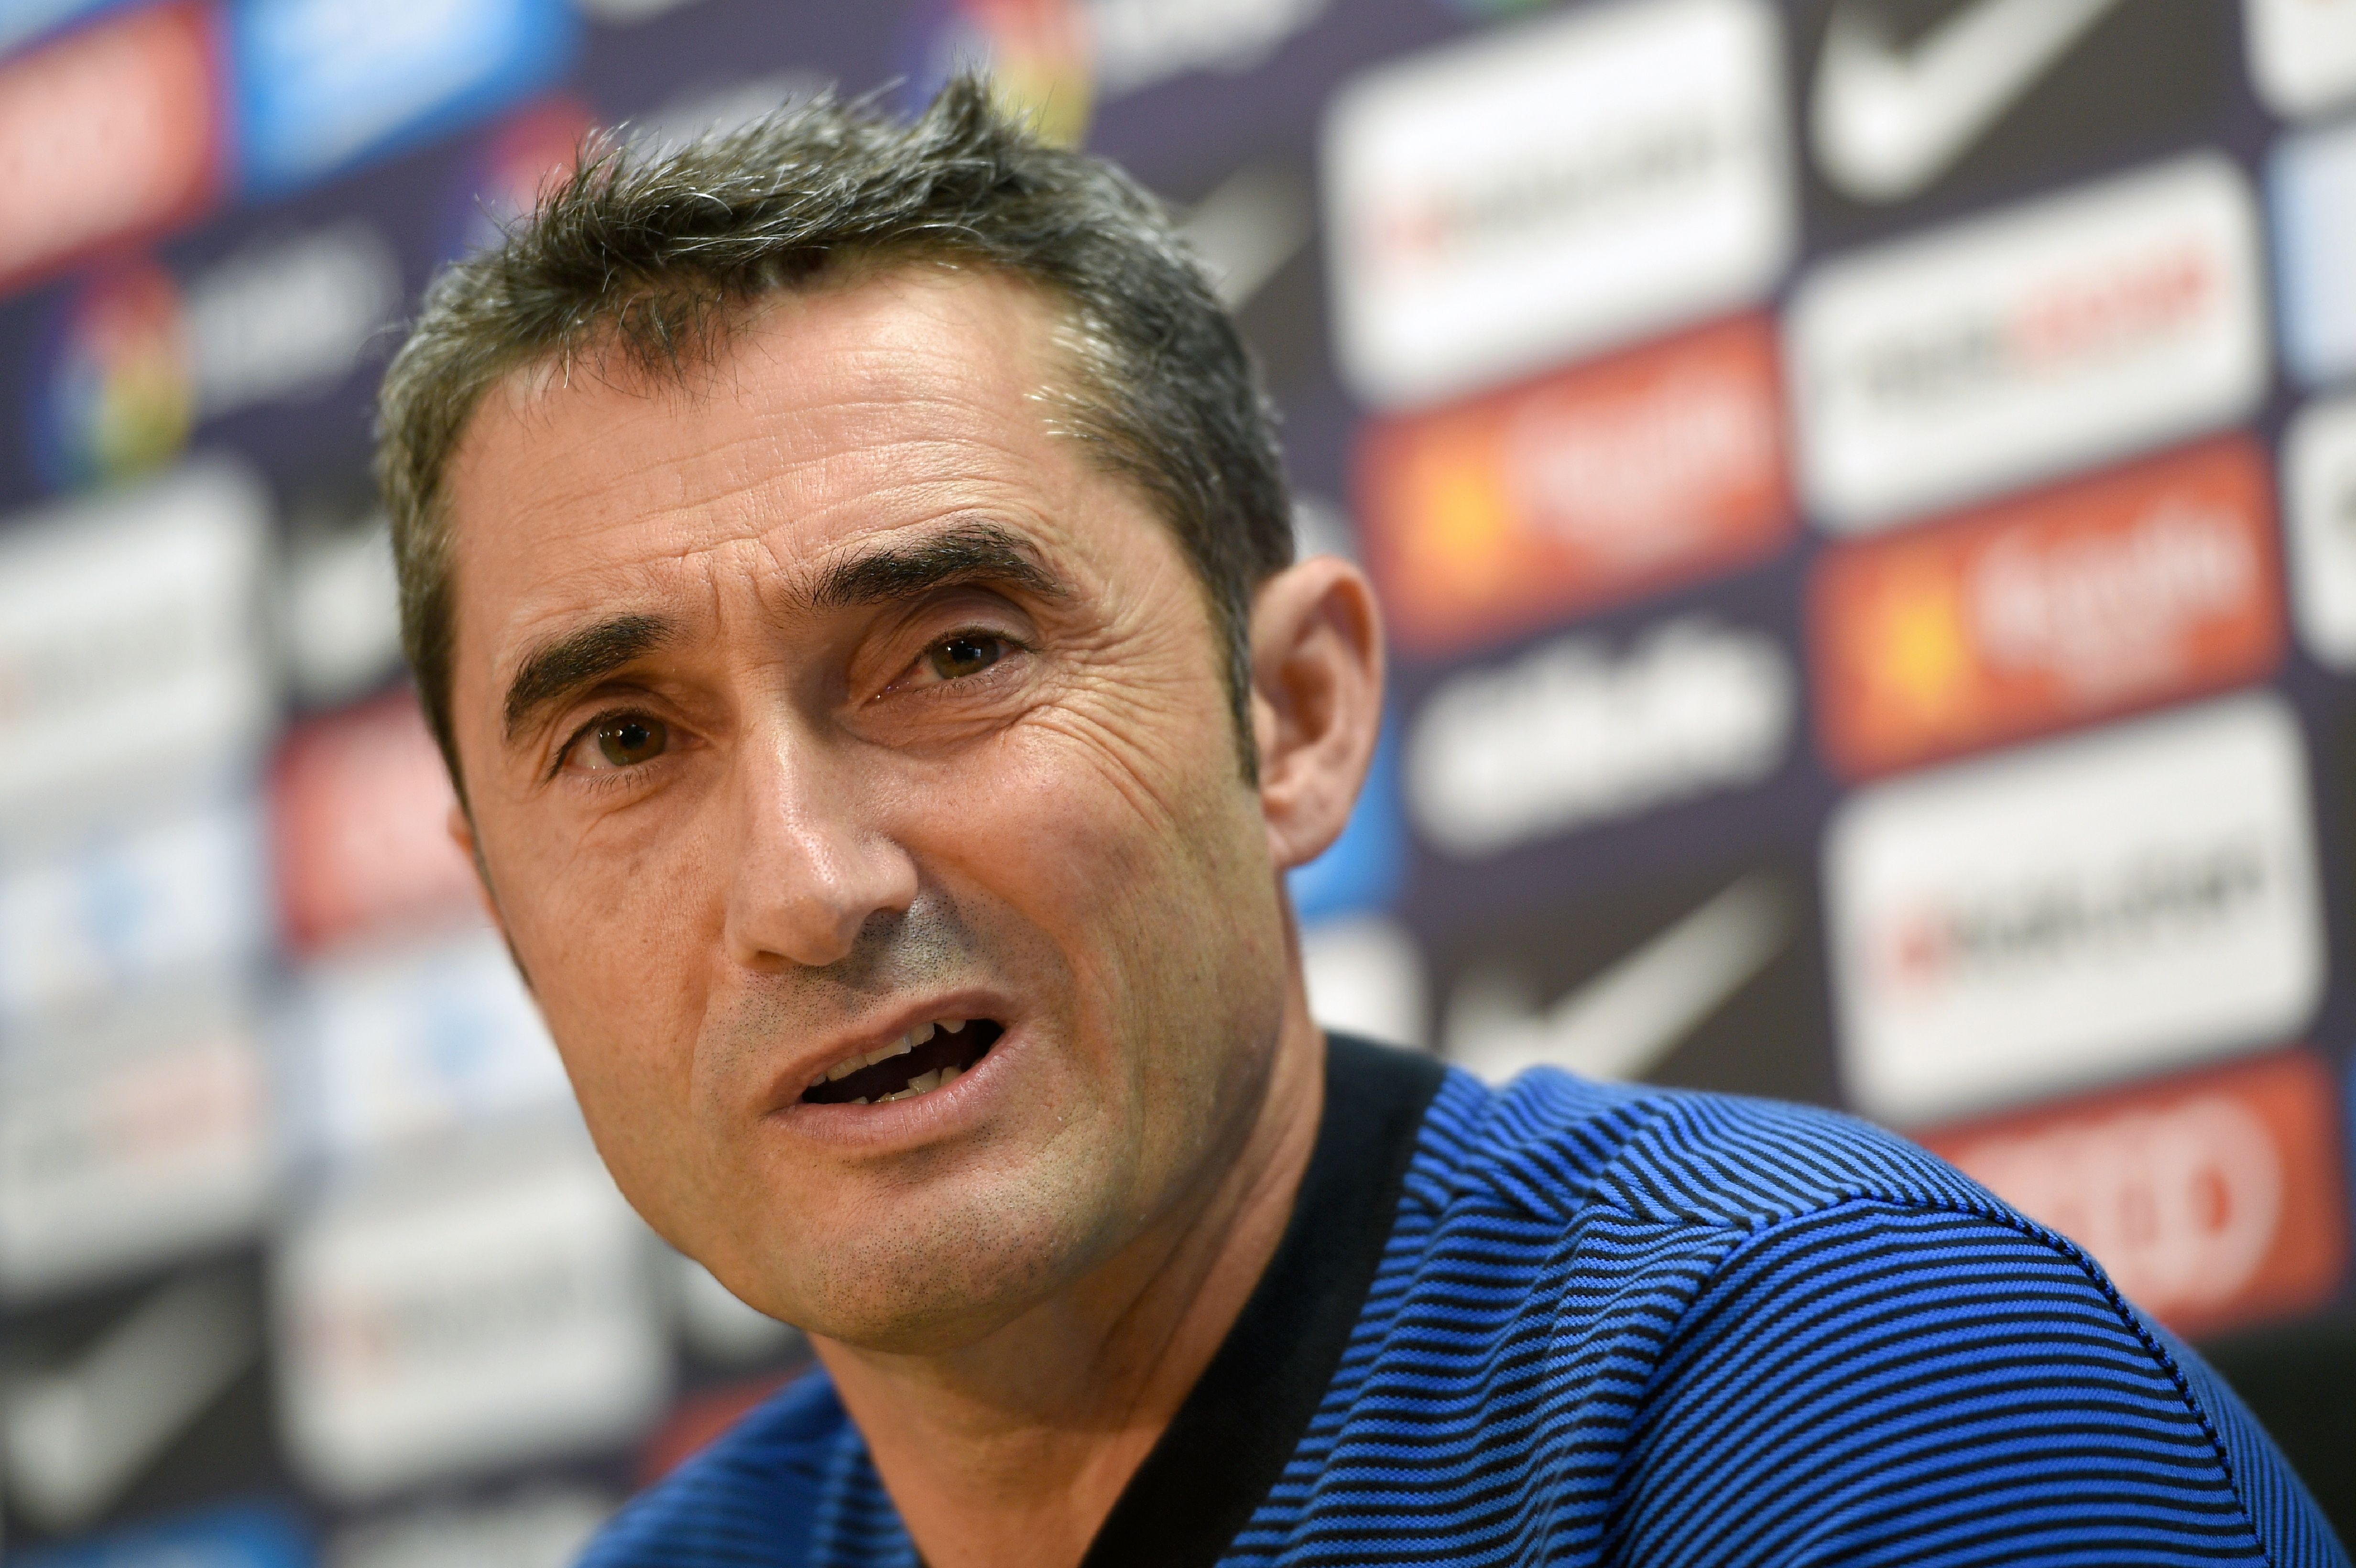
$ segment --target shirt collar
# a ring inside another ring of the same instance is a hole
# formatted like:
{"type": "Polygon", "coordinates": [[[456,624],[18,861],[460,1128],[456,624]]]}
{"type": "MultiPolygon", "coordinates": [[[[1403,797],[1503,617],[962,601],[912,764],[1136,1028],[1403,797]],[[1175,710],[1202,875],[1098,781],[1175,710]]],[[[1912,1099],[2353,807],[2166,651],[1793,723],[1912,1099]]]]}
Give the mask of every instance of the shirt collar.
{"type": "Polygon", "coordinates": [[[1117,1500],[1081,1562],[1081,1568],[1207,1568],[1224,1553],[1282,1474],[1333,1380],[1386,1250],[1424,1114],[1446,1074],[1437,1059],[1329,1035],[1324,1098],[1317,1140],[1279,1249],[1204,1373],[1117,1500]]]}

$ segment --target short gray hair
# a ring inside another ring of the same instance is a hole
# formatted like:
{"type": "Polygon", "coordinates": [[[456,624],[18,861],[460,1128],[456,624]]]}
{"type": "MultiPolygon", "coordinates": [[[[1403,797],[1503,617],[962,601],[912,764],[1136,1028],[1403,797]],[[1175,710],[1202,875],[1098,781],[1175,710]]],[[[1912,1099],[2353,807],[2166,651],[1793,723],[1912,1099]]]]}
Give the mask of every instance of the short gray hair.
{"type": "Polygon", "coordinates": [[[1042,286],[1066,310],[1072,383],[1058,389],[1057,427],[1141,487],[1189,557],[1207,596],[1248,780],[1256,769],[1248,716],[1248,614],[1253,590],[1293,559],[1290,507],[1270,412],[1245,346],[1159,203],[1108,163],[1043,143],[998,104],[987,81],[958,76],[910,123],[829,93],[789,104],[755,124],[659,155],[610,136],[585,146],[576,167],[497,244],[442,270],[383,381],[378,403],[376,475],[391,522],[404,644],[428,720],[464,798],[450,712],[454,549],[441,493],[446,464],[484,392],[518,368],[615,351],[635,370],[676,379],[710,354],[751,303],[848,265],[943,261],[988,267],[1042,286]]]}

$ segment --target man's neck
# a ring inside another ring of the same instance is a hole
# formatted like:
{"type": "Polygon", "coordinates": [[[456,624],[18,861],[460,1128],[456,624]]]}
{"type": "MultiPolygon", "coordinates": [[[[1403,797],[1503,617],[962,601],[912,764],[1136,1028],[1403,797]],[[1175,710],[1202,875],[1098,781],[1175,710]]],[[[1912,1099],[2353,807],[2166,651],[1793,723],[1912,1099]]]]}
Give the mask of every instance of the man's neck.
{"type": "Polygon", "coordinates": [[[1295,993],[1271,1063],[1266,1095],[1239,1151],[1198,1198],[1066,1292],[1033,1309],[981,1342],[944,1357],[881,1357],[825,1340],[817,1347],[901,1515],[931,1568],[1074,1565],[1218,1349],[1280,1244],[1315,1144],[1323,1098],[1323,1040],[1295,993]]]}

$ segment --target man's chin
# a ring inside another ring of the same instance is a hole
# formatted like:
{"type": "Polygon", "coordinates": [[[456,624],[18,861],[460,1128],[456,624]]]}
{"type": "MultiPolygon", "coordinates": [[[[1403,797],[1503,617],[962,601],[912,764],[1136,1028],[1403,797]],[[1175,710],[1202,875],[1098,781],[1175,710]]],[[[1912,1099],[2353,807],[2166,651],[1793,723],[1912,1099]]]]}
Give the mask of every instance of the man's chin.
{"type": "Polygon", "coordinates": [[[983,1204],[980,1213],[958,1214],[913,1198],[880,1206],[897,1212],[881,1227],[862,1227],[857,1233],[809,1237],[787,1256],[773,1258],[746,1299],[818,1339],[864,1351],[893,1355],[943,1355],[983,1341],[1072,1284],[1119,1245],[1103,1214],[1071,1214],[983,1204]]]}

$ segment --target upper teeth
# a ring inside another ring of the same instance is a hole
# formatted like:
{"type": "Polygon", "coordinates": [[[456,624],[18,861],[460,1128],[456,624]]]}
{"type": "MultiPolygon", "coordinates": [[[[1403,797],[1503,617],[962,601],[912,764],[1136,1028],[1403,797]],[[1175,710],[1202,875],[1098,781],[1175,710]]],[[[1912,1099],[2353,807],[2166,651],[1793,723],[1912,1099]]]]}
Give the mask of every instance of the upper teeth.
{"type": "MultiPolygon", "coordinates": [[[[894,1041],[864,1054],[855,1054],[831,1066],[811,1080],[809,1087],[841,1079],[861,1070],[910,1051],[931,1040],[937,1029],[952,1033],[961,1031],[968,1020],[961,1019],[923,1022],[894,1041]]],[[[947,1081],[946,1076],[935,1082],[932,1074],[924,1074],[911,1080],[910,1089],[921,1093],[920,1084],[926,1090],[947,1081]]]]}

